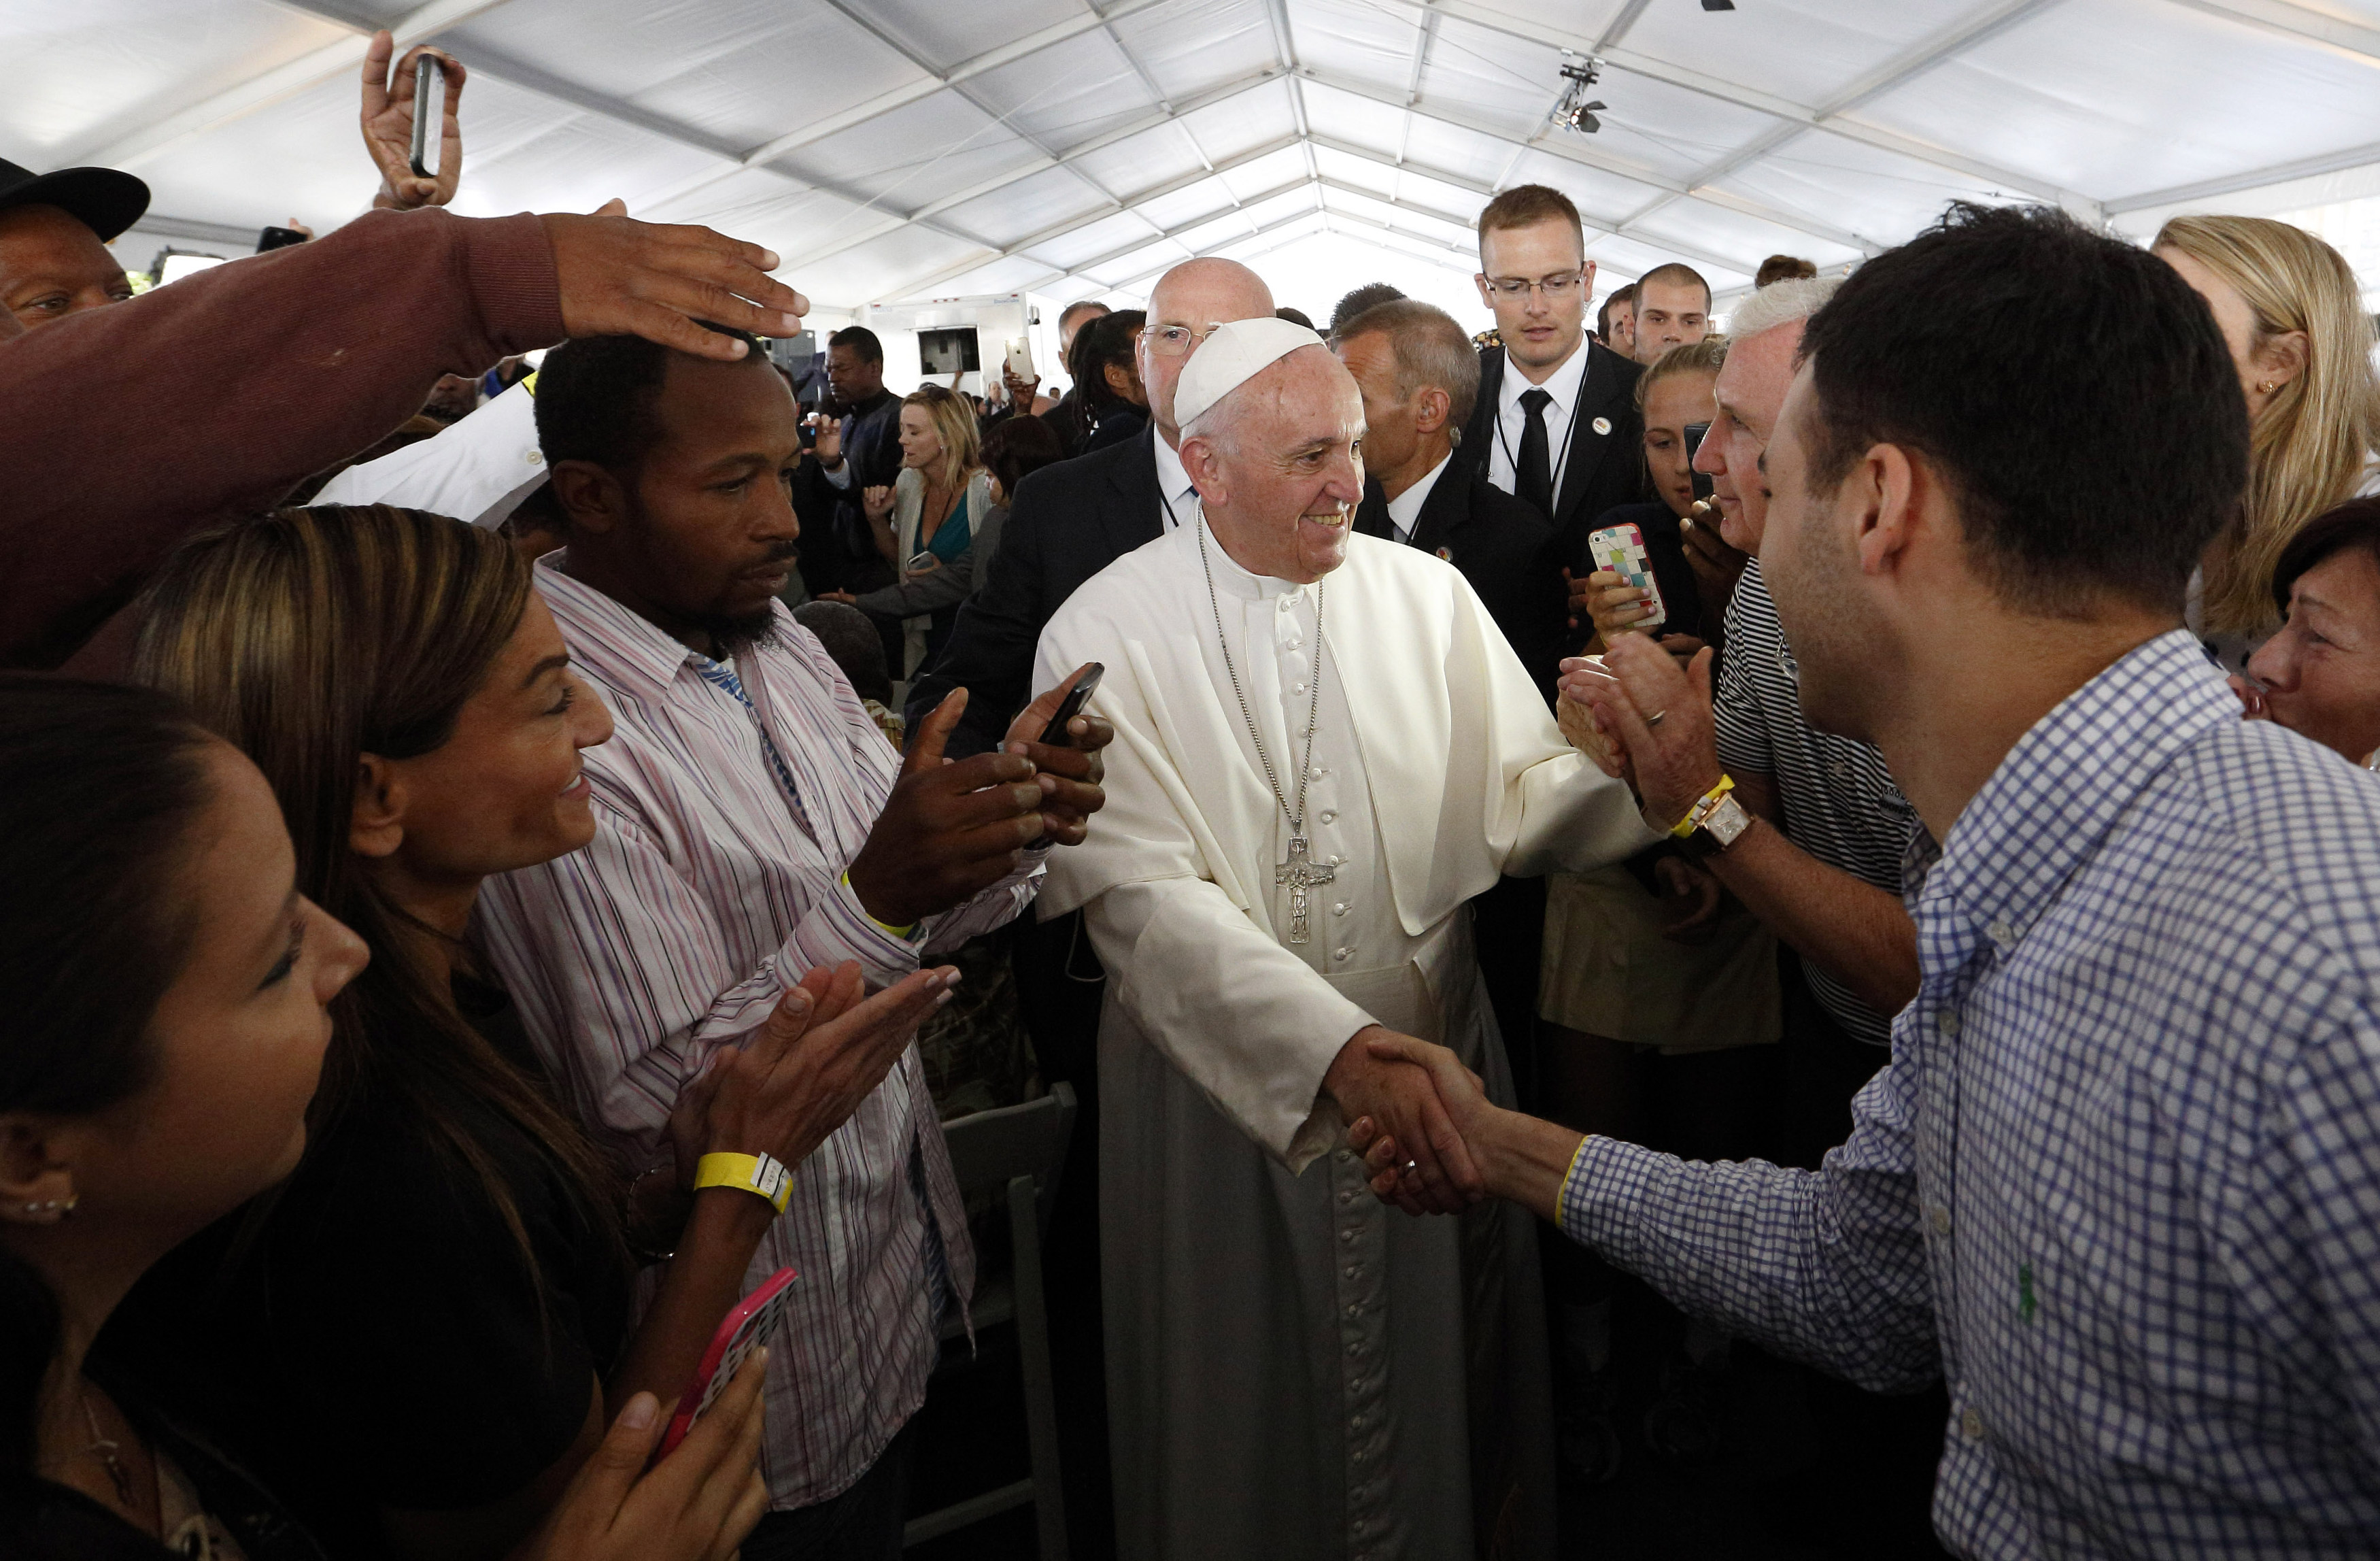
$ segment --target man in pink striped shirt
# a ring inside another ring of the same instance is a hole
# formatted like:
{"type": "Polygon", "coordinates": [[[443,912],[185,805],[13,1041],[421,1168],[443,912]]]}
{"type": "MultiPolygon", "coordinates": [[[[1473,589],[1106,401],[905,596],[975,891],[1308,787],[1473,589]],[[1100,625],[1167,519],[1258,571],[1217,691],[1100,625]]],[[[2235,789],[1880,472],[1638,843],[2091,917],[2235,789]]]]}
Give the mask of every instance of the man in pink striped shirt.
{"type": "MultiPolygon", "coordinates": [[[[965,704],[963,692],[930,717],[905,762],[893,754],[819,641],[777,604],[798,535],[787,484],[801,457],[795,402],[761,353],[717,363],[622,336],[571,342],[546,360],[537,390],[539,433],[570,543],[536,570],[580,676],[611,703],[616,736],[584,754],[599,829],[588,849],[493,883],[482,899],[485,945],[545,1059],[583,1118],[641,1165],[662,1160],[670,1109],[717,1046],[742,1043],[808,968],[857,959],[876,985],[1020,913],[1038,890],[1047,843],[1077,843],[1097,807],[1105,724],[1081,717],[1072,750],[1028,741],[1052,715],[1059,689],[1027,709],[1001,751],[945,764],[940,742],[965,704]]],[[[751,1280],[789,1265],[803,1275],[771,1360],[764,1468],[775,1508],[742,1548],[747,1561],[785,1556],[898,1556],[910,1418],[921,1404],[944,1308],[966,1302],[974,1262],[956,1187],[914,1045],[839,1130],[793,1171],[793,1199],[759,1250],[751,1280]]]]}

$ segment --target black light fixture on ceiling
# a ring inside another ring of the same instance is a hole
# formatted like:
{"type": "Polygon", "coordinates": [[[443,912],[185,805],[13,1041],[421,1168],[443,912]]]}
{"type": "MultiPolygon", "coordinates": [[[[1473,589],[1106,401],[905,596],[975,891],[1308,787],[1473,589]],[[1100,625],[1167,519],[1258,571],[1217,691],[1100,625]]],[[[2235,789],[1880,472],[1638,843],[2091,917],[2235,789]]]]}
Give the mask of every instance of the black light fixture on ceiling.
{"type": "Polygon", "coordinates": [[[1579,55],[1567,49],[1562,51],[1565,61],[1560,73],[1568,83],[1550,117],[1555,125],[1586,135],[1597,132],[1601,127],[1596,112],[1609,107],[1600,100],[1589,101],[1586,94],[1597,79],[1603,63],[1598,59],[1579,55]]]}
{"type": "Polygon", "coordinates": [[[1701,8],[1707,12],[1732,11],[1735,7],[1732,0],[1701,0],[1701,8]]]}

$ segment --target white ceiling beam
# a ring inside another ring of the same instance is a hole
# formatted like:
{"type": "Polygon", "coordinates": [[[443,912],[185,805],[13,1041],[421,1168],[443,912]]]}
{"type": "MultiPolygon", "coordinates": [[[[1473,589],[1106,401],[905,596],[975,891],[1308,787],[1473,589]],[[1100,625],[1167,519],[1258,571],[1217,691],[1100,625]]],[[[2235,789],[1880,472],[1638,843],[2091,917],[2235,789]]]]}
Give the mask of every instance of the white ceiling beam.
{"type": "Polygon", "coordinates": [[[2111,215],[2201,201],[2271,185],[2380,163],[2380,141],[2200,182],[2155,190],[2107,202],[2106,209],[2111,215]]]}
{"type": "Polygon", "coordinates": [[[1435,250],[1426,242],[1391,226],[1365,218],[1358,214],[1325,209],[1324,230],[1361,242],[1378,245],[1381,238],[1394,241],[1385,247],[1402,256],[1441,267],[1467,278],[1473,274],[1448,256],[1445,251],[1435,250]],[[1370,231],[1362,235],[1344,233],[1338,226],[1342,223],[1354,225],[1370,231]]]}
{"type": "MultiPolygon", "coordinates": [[[[1210,226],[1245,207],[1257,206],[1312,186],[1314,181],[1305,176],[1300,176],[1249,198],[1232,208],[1212,212],[1060,269],[1024,286],[1023,290],[1038,290],[1067,276],[1081,276],[1096,281],[1090,274],[1097,267],[1112,262],[1160,243],[1173,242],[1200,228],[1210,226]]],[[[1237,242],[1236,238],[1222,242],[1237,242]]]]}
{"type": "MultiPolygon", "coordinates": [[[[1622,238],[1637,243],[1658,247],[1680,257],[1749,274],[1756,271],[1756,264],[1671,240],[1631,234],[1621,225],[1582,213],[1583,225],[1599,235],[1622,238]]],[[[1313,138],[1316,146],[1397,172],[1409,173],[1489,199],[1495,191],[1461,175],[1412,164],[1391,165],[1378,152],[1319,136],[1313,138]]],[[[1441,212],[1400,197],[1391,200],[1354,186],[1342,186],[1324,176],[1325,185],[1468,227],[1475,226],[1476,213],[1467,216],[1441,212]]],[[[1471,255],[1475,274],[1476,251],[1471,255]]]]}
{"type": "Polygon", "coordinates": [[[1821,125],[1815,109],[1650,55],[1614,46],[1544,25],[1538,18],[1510,14],[1472,0],[1375,0],[1380,4],[1415,9],[1428,8],[1517,40],[1598,55],[1610,67],[1666,82],[1698,94],[1959,172],[1968,177],[2042,200],[2063,202],[2076,196],[2037,177],[1993,165],[1926,141],[1842,116],[1821,125]]]}
{"type": "MultiPolygon", "coordinates": [[[[289,6],[313,18],[346,28],[351,35],[257,75],[176,113],[128,131],[110,128],[104,138],[62,160],[64,165],[132,168],[181,141],[297,96],[341,76],[359,76],[369,45],[369,34],[351,19],[301,4],[289,6]]],[[[431,0],[391,25],[397,55],[501,4],[504,0],[431,0]]]]}
{"type": "MultiPolygon", "coordinates": [[[[1818,108],[1810,127],[1789,123],[1779,126],[1698,171],[1689,185],[1697,188],[1711,185],[1740,171],[1809,128],[1826,128],[1828,121],[1901,87],[1954,56],[2060,3],[2064,0],[2003,0],[2000,4],[1976,14],[1878,67],[1818,108]]],[[[1630,223],[1644,221],[1679,197],[1664,193],[1630,216],[1630,223]]]]}
{"type": "MultiPolygon", "coordinates": [[[[907,213],[888,213],[883,220],[865,229],[836,238],[787,259],[783,268],[815,262],[900,229],[907,224],[975,201],[1060,165],[1050,158],[1005,172],[907,213]]],[[[1112,130],[1070,150],[1066,155],[1073,159],[1115,145],[1259,88],[1279,79],[1276,71],[1269,68],[1221,85],[1176,105],[1112,130]]],[[[1215,165],[1208,165],[1197,174],[1157,190],[1115,197],[1096,184],[1104,204],[1092,213],[1075,216],[992,257],[948,272],[954,275],[1093,221],[1212,175],[1215,165]]],[[[1227,161],[1232,167],[1294,142],[1293,136],[1227,161]]]]}
{"type": "MultiPolygon", "coordinates": [[[[1161,110],[1171,112],[1173,106],[1169,93],[1163,89],[1114,25],[1112,18],[1102,15],[1100,18],[1101,29],[1161,110]]],[[[1099,15],[1095,0],[1085,0],[1087,7],[1099,15]]]]}
{"type": "Polygon", "coordinates": [[[1103,12],[1094,8],[967,60],[940,74],[930,72],[919,81],[909,83],[749,150],[742,159],[747,166],[771,162],[992,70],[1013,64],[1119,19],[1164,3],[1168,0],[1118,0],[1103,12]]]}
{"type": "MultiPolygon", "coordinates": [[[[1263,237],[1296,224],[1309,222],[1326,215],[1318,199],[1316,207],[1277,219],[1256,228],[1252,232],[1218,248],[1219,253],[1252,239],[1263,237]]],[[[1141,284],[1160,276],[1177,262],[1169,262],[1118,283],[1106,286],[1109,292],[1129,292],[1141,284]]]]}
{"type": "Polygon", "coordinates": [[[1619,45],[1649,5],[1649,0],[1628,0],[1596,41],[1592,53],[1599,55],[1603,51],[1619,45]]]}
{"type": "MultiPolygon", "coordinates": [[[[659,138],[722,159],[726,165],[722,174],[705,177],[697,183],[705,185],[735,171],[734,142],[550,74],[537,67],[504,56],[483,48],[474,48],[468,65],[490,77],[596,116],[634,128],[659,138]]],[[[879,198],[838,182],[785,170],[769,170],[800,184],[865,209],[879,198]]],[[[974,246],[990,247],[990,240],[936,216],[910,213],[902,225],[921,226],[974,246]]],[[[643,201],[649,210],[685,197],[690,187],[682,186],[643,201]]]]}
{"type": "MultiPolygon", "coordinates": [[[[902,284],[906,298],[971,272],[1023,253],[1076,230],[1099,218],[1073,216],[1037,231],[997,250],[946,267],[917,282],[902,284]]],[[[1215,165],[1134,192],[1121,199],[1125,205],[1137,206],[1170,195],[1297,145],[1294,134],[1284,136],[1215,165]]],[[[1044,281],[1053,281],[1080,273],[1084,266],[1116,257],[1112,254],[1052,272],[1044,281]]],[[[1115,253],[1126,253],[1159,239],[1153,236],[1139,238],[1115,253]]],[[[1224,213],[1220,209],[1200,220],[1208,222],[1224,213]]]]}
{"type": "MultiPolygon", "coordinates": [[[[939,74],[931,61],[850,0],[822,0],[823,4],[929,76],[939,74]]],[[[1009,133],[1025,141],[1054,165],[1065,165],[1062,155],[1038,136],[1015,124],[970,80],[949,81],[948,89],[984,114],[1009,133]]],[[[1108,192],[1077,170],[1069,167],[1067,172],[1103,197],[1111,199],[1108,192]]]]}
{"type": "MultiPolygon", "coordinates": [[[[1300,78],[1301,72],[1287,6],[1287,0],[1265,0],[1266,11],[1275,40],[1277,62],[1291,82],[1292,103],[1297,131],[1302,139],[1310,135],[1310,123],[1300,78]]],[[[1309,147],[1304,154],[1308,176],[1319,174],[1309,147]]]]}
{"type": "Polygon", "coordinates": [[[2331,53],[2365,64],[2380,62],[2380,30],[2331,17],[2291,0],[2169,0],[2174,4],[2300,43],[2311,43],[2331,53]]]}
{"type": "MultiPolygon", "coordinates": [[[[1541,132],[1524,146],[1563,159],[1730,210],[1869,254],[1878,253],[1887,246],[1803,213],[1780,209],[1727,191],[1689,188],[1685,183],[1643,162],[1602,151],[1574,138],[1541,132]]],[[[1411,105],[1408,112],[1464,130],[1510,143],[1510,133],[1433,105],[1411,105]]],[[[1394,95],[1356,80],[1326,76],[1308,68],[1303,74],[1320,84],[1393,107],[1407,108],[1394,95]]],[[[1669,241],[1646,238],[1639,241],[1663,244],[1669,241]]]]}

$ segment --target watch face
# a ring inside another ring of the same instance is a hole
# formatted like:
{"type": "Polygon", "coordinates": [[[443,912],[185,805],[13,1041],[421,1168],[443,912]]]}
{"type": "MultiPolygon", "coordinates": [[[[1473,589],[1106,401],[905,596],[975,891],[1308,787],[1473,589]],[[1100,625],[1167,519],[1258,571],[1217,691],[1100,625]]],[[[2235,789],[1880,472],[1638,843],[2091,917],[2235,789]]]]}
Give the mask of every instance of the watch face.
{"type": "Polygon", "coordinates": [[[1703,832],[1707,833],[1721,849],[1730,845],[1750,826],[1751,817],[1731,797],[1724,799],[1713,809],[1702,826],[1703,832]]]}

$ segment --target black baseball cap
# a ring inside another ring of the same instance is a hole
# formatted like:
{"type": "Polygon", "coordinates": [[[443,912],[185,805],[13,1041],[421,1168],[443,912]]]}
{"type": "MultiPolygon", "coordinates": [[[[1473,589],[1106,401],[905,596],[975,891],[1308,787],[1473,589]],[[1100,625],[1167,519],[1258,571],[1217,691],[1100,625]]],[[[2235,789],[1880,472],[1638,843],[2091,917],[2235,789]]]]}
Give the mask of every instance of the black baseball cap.
{"type": "Polygon", "coordinates": [[[149,187],[140,178],[117,170],[94,167],[73,168],[42,175],[0,159],[0,210],[40,204],[57,206],[89,226],[103,242],[112,240],[128,228],[147,211],[151,198],[149,187]]]}

